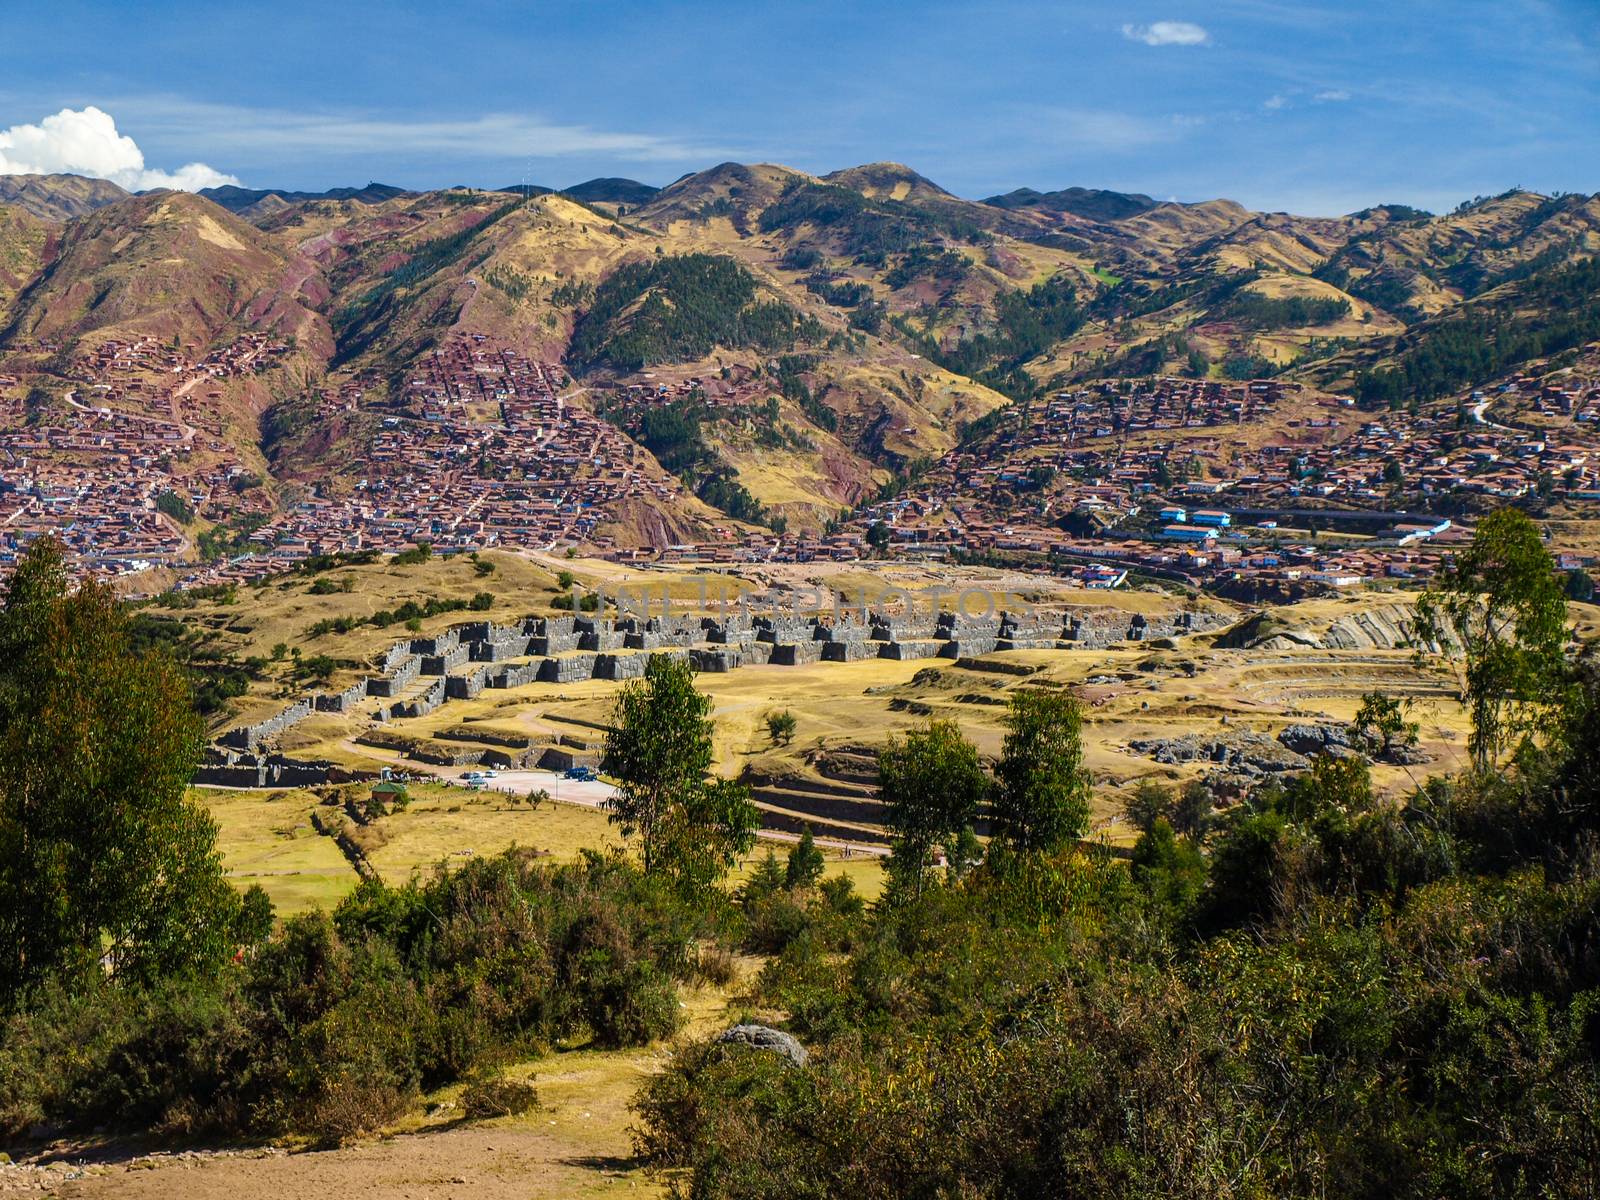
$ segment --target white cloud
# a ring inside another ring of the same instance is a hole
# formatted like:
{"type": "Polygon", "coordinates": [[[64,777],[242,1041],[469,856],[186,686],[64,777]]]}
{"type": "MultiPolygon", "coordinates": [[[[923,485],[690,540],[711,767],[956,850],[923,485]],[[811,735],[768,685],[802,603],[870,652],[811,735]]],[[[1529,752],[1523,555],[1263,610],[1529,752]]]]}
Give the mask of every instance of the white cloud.
{"type": "Polygon", "coordinates": [[[1317,102],[1342,102],[1349,101],[1352,97],[1350,92],[1342,89],[1329,89],[1317,93],[1314,98],[1317,102]]]}
{"type": "Polygon", "coordinates": [[[1263,107],[1270,111],[1274,111],[1284,108],[1288,102],[1286,98],[1281,94],[1275,94],[1263,103],[1263,107]]]}
{"type": "Polygon", "coordinates": [[[1207,44],[1210,39],[1208,31],[1198,24],[1181,21],[1158,21],[1148,25],[1123,24],[1122,29],[1123,37],[1152,46],[1190,46],[1207,44]]]}
{"type": "Polygon", "coordinates": [[[118,109],[138,113],[142,126],[160,130],[165,141],[227,145],[235,154],[251,151],[344,159],[364,153],[390,150],[397,145],[444,160],[511,159],[552,159],[601,153],[638,162],[693,162],[717,155],[728,156],[735,150],[652,134],[557,123],[537,114],[499,113],[443,118],[390,117],[357,112],[317,112],[207,104],[149,97],[126,99],[118,109]]]}
{"type": "Polygon", "coordinates": [[[190,191],[227,184],[239,184],[239,180],[201,163],[190,163],[171,171],[147,167],[141,150],[132,138],[119,134],[112,115],[90,105],[81,110],[64,109],[36,124],[20,124],[0,131],[0,175],[66,173],[108,179],[131,191],[161,188],[190,191]]]}

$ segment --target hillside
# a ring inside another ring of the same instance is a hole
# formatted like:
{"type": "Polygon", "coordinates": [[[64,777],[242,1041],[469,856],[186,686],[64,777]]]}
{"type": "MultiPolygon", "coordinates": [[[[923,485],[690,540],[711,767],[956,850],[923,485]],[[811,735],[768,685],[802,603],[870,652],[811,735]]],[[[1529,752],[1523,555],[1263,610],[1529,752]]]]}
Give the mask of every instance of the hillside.
{"type": "Polygon", "coordinates": [[[0,175],[0,205],[15,205],[38,219],[51,222],[62,222],[82,215],[126,197],[128,192],[108,180],[65,174],[50,175],[0,175]]]}
{"type": "Polygon", "coordinates": [[[301,290],[305,280],[293,261],[249,225],[204,199],[184,193],[163,192],[115,201],[69,223],[61,233],[59,250],[18,299],[6,337],[34,342],[151,336],[197,348],[208,347],[227,331],[253,328],[325,342],[324,326],[310,308],[316,298],[301,290]]]}
{"type": "MultiPolygon", "coordinates": [[[[0,207],[0,359],[22,393],[37,383],[57,395],[92,381],[97,348],[149,341],[175,350],[186,399],[114,386],[125,410],[193,421],[209,354],[251,365],[206,389],[213,428],[234,460],[291,490],[350,503],[362,479],[430,441],[395,435],[393,421],[460,420],[457,438],[486,439],[472,477],[515,483],[528,472],[492,429],[505,418],[506,388],[488,384],[524,363],[549,365],[548,387],[568,378],[571,429],[629,444],[642,473],[578,526],[622,543],[666,544],[716,527],[816,529],[957,447],[965,428],[1007,402],[1102,379],[1183,376],[1225,382],[1278,375],[1376,403],[1467,387],[1591,338],[1591,278],[1561,272],[1600,248],[1600,198],[1508,192],[1439,217],[1390,204],[1331,219],[1253,212],[1227,199],[1185,204],[1090,188],[1020,189],[979,202],[962,199],[905,165],[880,161],[818,177],[776,165],[726,162],[660,187],[602,178],[566,189],[408,191],[377,184],[318,193],[242,188],[135,196],[77,177],[8,177],[0,207]],[[664,406],[689,420],[670,435],[649,410],[664,406]]],[[[408,472],[413,487],[457,485],[458,472],[408,472]]],[[[539,477],[557,487],[554,462],[539,477]]]]}
{"type": "Polygon", "coordinates": [[[18,294],[39,274],[49,254],[53,253],[55,240],[48,226],[26,209],[16,205],[0,204],[0,329],[8,323],[11,306],[18,294]]]}

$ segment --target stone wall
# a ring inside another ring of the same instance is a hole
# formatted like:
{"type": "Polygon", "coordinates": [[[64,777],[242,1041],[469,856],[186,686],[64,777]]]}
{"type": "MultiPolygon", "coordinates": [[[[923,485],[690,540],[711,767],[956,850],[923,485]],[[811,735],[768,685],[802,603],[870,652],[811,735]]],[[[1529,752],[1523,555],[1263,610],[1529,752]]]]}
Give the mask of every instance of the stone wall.
{"type": "Polygon", "coordinates": [[[825,661],[844,662],[853,662],[878,657],[878,643],[870,642],[862,638],[843,641],[828,641],[820,643],[822,650],[822,657],[825,661]]]}
{"type": "Polygon", "coordinates": [[[342,713],[350,710],[360,703],[368,694],[368,679],[364,678],[339,693],[320,693],[313,697],[313,706],[316,711],[342,713]]]}
{"type": "Polygon", "coordinates": [[[758,640],[776,644],[781,643],[796,643],[813,639],[814,623],[795,617],[788,618],[759,616],[753,619],[758,640]]]}
{"type": "Polygon", "coordinates": [[[438,656],[446,654],[458,648],[461,642],[458,629],[452,628],[436,636],[414,639],[410,645],[412,653],[427,656],[438,656]]]}
{"type": "Polygon", "coordinates": [[[782,642],[774,644],[771,655],[771,663],[778,665],[802,665],[818,662],[821,656],[822,644],[813,640],[800,642],[782,642]]]}
{"type": "Polygon", "coordinates": [[[935,636],[936,623],[932,620],[902,616],[875,616],[872,621],[871,634],[873,639],[886,642],[903,642],[930,639],[935,636]]]}
{"type": "Polygon", "coordinates": [[[569,630],[564,632],[557,632],[531,636],[527,646],[527,654],[541,657],[578,650],[579,636],[576,632],[569,630]]]}
{"type": "Polygon", "coordinates": [[[592,679],[595,672],[596,655],[591,653],[579,653],[557,658],[548,658],[541,664],[538,677],[540,681],[562,684],[592,679]]]}
{"type": "Polygon", "coordinates": [[[421,673],[422,659],[408,652],[390,670],[390,674],[384,677],[374,677],[367,680],[367,695],[375,697],[392,697],[405,689],[421,673]]]}
{"type": "Polygon", "coordinates": [[[750,621],[734,618],[727,621],[706,620],[703,627],[706,641],[719,644],[741,644],[756,640],[756,629],[750,621]]]}
{"type": "Polygon", "coordinates": [[[458,644],[450,648],[434,654],[424,654],[421,660],[420,675],[443,676],[470,660],[470,647],[458,644]]]}
{"type": "Polygon", "coordinates": [[[460,674],[450,675],[445,678],[446,696],[452,699],[471,699],[477,697],[482,691],[486,683],[487,667],[482,666],[460,674]]]}
{"type": "Polygon", "coordinates": [[[482,662],[499,662],[522,657],[528,653],[528,646],[532,640],[530,636],[517,633],[510,633],[497,638],[478,641],[471,644],[471,660],[482,662]]]}
{"type": "Polygon", "coordinates": [[[937,657],[941,649],[949,643],[935,640],[925,640],[905,641],[895,640],[882,643],[879,647],[879,656],[887,659],[904,660],[913,660],[937,657]]]}
{"type": "Polygon", "coordinates": [[[405,718],[412,719],[427,715],[436,709],[446,698],[446,681],[442,677],[435,680],[426,691],[414,700],[398,703],[391,707],[388,714],[391,718],[405,718]]]}
{"type": "Polygon", "coordinates": [[[624,647],[627,635],[621,630],[614,628],[609,622],[601,626],[579,634],[578,649],[592,652],[617,650],[624,647]]]}
{"type": "Polygon", "coordinates": [[[508,665],[487,679],[488,686],[495,688],[517,688],[533,683],[538,679],[540,664],[538,660],[508,665]]]}
{"type": "Polygon", "coordinates": [[[252,749],[262,741],[278,734],[307,718],[314,710],[310,699],[302,699],[289,706],[273,717],[261,722],[228,731],[218,739],[223,745],[244,749],[252,749]]]}
{"type": "Polygon", "coordinates": [[[533,636],[563,636],[575,633],[575,617],[544,617],[542,618],[530,618],[524,623],[523,632],[533,636]]]}
{"type": "Polygon", "coordinates": [[[945,641],[939,652],[939,657],[954,658],[974,657],[989,654],[996,650],[998,639],[994,636],[973,635],[954,638],[945,641]]]}
{"type": "Polygon", "coordinates": [[[414,656],[409,640],[393,644],[385,653],[379,663],[379,670],[386,674],[394,671],[403,663],[414,656]]]}
{"type": "Polygon", "coordinates": [[[703,649],[697,648],[690,651],[690,663],[696,671],[715,673],[724,673],[738,668],[743,663],[739,649],[703,649]]]}
{"type": "Polygon", "coordinates": [[[850,621],[842,621],[830,625],[819,623],[813,627],[813,639],[829,643],[861,642],[867,640],[871,631],[868,626],[850,621]]]}
{"type": "Polygon", "coordinates": [[[630,654],[603,654],[596,655],[594,670],[594,678],[610,680],[627,680],[642,677],[648,664],[649,655],[640,653],[630,654]]]}

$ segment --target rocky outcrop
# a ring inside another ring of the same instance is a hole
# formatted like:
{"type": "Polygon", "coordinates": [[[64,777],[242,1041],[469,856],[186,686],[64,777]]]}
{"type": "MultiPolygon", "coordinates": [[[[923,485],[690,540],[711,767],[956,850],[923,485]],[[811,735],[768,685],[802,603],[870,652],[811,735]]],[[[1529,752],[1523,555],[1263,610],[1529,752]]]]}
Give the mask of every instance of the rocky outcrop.
{"type": "Polygon", "coordinates": [[[721,1034],[714,1041],[719,1045],[745,1047],[777,1054],[797,1068],[805,1068],[810,1055],[803,1045],[791,1035],[764,1025],[752,1024],[735,1025],[721,1034]]]}
{"type": "Polygon", "coordinates": [[[1346,754],[1355,752],[1355,748],[1346,729],[1340,726],[1295,724],[1287,727],[1279,732],[1277,741],[1293,752],[1307,757],[1325,753],[1346,754]]]}
{"type": "Polygon", "coordinates": [[[1372,606],[1340,614],[1321,622],[1304,618],[1295,608],[1263,610],[1239,622],[1218,637],[1215,644],[1218,648],[1278,651],[1304,649],[1337,650],[1392,650],[1409,648],[1408,627],[1415,618],[1415,609],[1409,605],[1392,603],[1372,606]]]}
{"type": "Polygon", "coordinates": [[[1219,738],[1192,734],[1169,738],[1140,739],[1129,743],[1129,750],[1163,764],[1174,765],[1201,762],[1211,764],[1234,773],[1251,776],[1303,770],[1309,766],[1309,760],[1266,734],[1253,732],[1242,732],[1219,738]]]}

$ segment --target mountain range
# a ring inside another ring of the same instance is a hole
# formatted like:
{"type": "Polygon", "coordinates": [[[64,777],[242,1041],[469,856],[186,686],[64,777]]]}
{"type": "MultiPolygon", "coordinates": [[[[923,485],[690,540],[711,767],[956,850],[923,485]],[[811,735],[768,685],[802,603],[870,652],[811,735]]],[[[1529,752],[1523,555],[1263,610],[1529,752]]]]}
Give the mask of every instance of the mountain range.
{"type": "Polygon", "coordinates": [[[108,182],[68,176],[0,176],[0,392],[61,391],[72,366],[106,343],[155,338],[198,359],[250,333],[281,340],[287,349],[266,371],[217,383],[224,434],[280,501],[292,489],[338,489],[368,468],[368,441],[379,417],[398,411],[407,377],[425,354],[462,338],[566,367],[578,402],[598,407],[716,507],[814,528],[954,448],[974,422],[1011,401],[1086,379],[1166,373],[1236,379],[1283,375],[1335,393],[1378,394],[1488,311],[1535,326],[1547,315],[1570,323],[1580,341],[1593,319],[1593,296],[1574,298],[1561,273],[1600,250],[1600,197],[1509,191],[1440,215],[1383,203],[1338,218],[1255,212],[1225,198],[1188,204],[1082,187],[962,199],[901,164],[874,163],[818,177],[776,165],[728,162],[655,188],[626,179],[597,179],[559,191],[530,187],[411,191],[375,183],[323,192],[235,188],[130,195],[108,182]],[[622,401],[631,385],[670,386],[709,378],[772,400],[759,417],[746,407],[697,419],[692,456],[647,430],[622,401]],[[361,410],[328,420],[323,399],[361,380],[361,410]]]}

